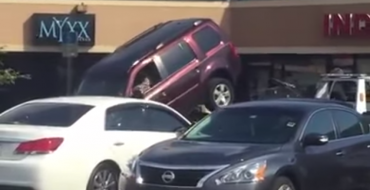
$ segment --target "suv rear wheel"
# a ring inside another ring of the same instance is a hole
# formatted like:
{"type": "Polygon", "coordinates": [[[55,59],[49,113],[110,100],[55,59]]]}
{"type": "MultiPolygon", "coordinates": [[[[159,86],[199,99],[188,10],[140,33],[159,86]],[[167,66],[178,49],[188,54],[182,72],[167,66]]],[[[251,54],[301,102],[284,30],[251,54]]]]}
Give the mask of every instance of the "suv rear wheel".
{"type": "Polygon", "coordinates": [[[211,78],[208,83],[208,86],[206,98],[206,103],[205,105],[208,110],[212,111],[217,109],[218,108],[232,104],[234,100],[235,95],[234,92],[234,88],[231,82],[228,80],[224,78],[211,78]]]}
{"type": "Polygon", "coordinates": [[[274,181],[272,190],[295,190],[295,188],[293,184],[288,178],[284,177],[279,177],[274,180],[274,181]]]}

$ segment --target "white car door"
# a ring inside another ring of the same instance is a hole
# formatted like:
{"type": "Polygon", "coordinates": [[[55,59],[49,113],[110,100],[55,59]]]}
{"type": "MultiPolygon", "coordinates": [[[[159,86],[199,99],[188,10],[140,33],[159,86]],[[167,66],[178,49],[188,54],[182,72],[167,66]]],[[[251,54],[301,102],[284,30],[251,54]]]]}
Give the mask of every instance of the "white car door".
{"type": "Polygon", "coordinates": [[[111,149],[115,156],[115,160],[120,166],[122,170],[126,169],[127,161],[140,152],[143,145],[138,144],[138,139],[142,139],[144,138],[141,133],[133,129],[140,129],[144,127],[145,119],[144,115],[145,111],[144,105],[139,103],[135,103],[131,104],[127,104],[117,105],[107,109],[106,113],[105,130],[106,137],[110,144],[111,149]]]}
{"type": "Polygon", "coordinates": [[[175,129],[188,126],[188,122],[180,117],[174,117],[170,114],[163,116],[152,111],[153,108],[149,108],[149,106],[141,103],[131,103],[115,106],[107,109],[106,116],[106,125],[105,130],[113,151],[115,155],[116,161],[120,166],[123,171],[127,169],[127,163],[130,159],[138,154],[145,149],[158,142],[176,137],[175,129]],[[172,126],[175,125],[177,126],[167,128],[163,127],[155,127],[158,126],[172,126]]]}

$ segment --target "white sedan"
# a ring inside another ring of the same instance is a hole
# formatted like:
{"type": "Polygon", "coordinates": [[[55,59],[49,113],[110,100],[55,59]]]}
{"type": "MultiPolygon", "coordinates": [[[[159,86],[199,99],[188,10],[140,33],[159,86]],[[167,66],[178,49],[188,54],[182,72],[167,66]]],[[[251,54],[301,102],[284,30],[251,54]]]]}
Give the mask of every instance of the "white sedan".
{"type": "Polygon", "coordinates": [[[102,97],[60,97],[30,101],[14,107],[0,114],[0,190],[5,189],[61,190],[117,190],[119,174],[128,170],[127,162],[144,149],[160,141],[176,137],[176,130],[189,127],[190,122],[173,109],[165,105],[151,101],[126,98],[102,97]]]}

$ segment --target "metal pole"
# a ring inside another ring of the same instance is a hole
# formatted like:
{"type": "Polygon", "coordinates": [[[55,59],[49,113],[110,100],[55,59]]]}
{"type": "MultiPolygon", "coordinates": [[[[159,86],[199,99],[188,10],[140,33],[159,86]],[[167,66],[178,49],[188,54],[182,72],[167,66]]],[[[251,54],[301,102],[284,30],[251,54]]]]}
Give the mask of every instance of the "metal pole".
{"type": "Polygon", "coordinates": [[[67,70],[66,68],[67,76],[66,83],[67,95],[72,95],[73,91],[73,57],[68,57],[66,58],[67,66],[67,70]]]}

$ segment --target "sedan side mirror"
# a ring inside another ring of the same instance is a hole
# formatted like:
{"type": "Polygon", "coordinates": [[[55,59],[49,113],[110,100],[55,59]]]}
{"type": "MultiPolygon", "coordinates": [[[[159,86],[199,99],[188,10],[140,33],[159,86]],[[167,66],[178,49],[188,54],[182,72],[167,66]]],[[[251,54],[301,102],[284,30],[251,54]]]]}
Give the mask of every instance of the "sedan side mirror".
{"type": "Polygon", "coordinates": [[[320,134],[313,133],[306,135],[303,139],[303,146],[318,146],[327,144],[329,140],[328,136],[320,134]]]}
{"type": "Polygon", "coordinates": [[[175,129],[176,135],[176,137],[179,137],[183,135],[188,129],[189,128],[183,127],[179,127],[175,129]]]}

